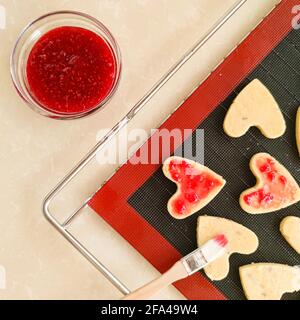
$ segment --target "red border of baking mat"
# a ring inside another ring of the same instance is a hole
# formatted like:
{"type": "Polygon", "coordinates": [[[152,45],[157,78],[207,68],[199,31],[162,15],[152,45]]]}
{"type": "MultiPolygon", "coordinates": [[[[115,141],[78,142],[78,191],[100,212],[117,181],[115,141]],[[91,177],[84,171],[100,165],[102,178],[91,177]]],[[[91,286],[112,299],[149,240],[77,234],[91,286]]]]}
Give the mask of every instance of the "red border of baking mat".
{"type": "MultiPolygon", "coordinates": [[[[162,125],[159,129],[165,128],[171,130],[175,128],[181,129],[190,128],[194,130],[233,90],[272,50],[292,29],[291,23],[293,16],[291,11],[293,6],[299,4],[299,0],[283,0],[250,34],[200,86],[162,125]]],[[[161,166],[149,164],[133,164],[127,161],[115,174],[96,194],[89,203],[90,207],[94,210],[120,234],[157,269],[163,273],[176,261],[181,258],[181,254],[154,228],[128,204],[127,199],[161,166]]],[[[227,299],[219,290],[200,273],[197,273],[191,277],[177,282],[174,286],[186,297],[193,300],[200,299],[227,299]]],[[[138,152],[151,145],[151,137],[141,148],[138,152]]],[[[161,160],[165,156],[160,154],[161,160]]],[[[174,149],[179,145],[173,145],[174,149]]]]}

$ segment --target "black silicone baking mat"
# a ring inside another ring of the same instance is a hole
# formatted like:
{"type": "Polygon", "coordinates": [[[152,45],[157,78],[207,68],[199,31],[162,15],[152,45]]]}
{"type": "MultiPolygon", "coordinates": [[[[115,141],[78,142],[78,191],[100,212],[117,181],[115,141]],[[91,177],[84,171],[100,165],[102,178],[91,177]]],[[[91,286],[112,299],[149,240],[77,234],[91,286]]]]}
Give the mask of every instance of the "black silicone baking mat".
{"type": "MultiPolygon", "coordinates": [[[[248,256],[235,254],[230,258],[231,264],[230,273],[225,280],[213,284],[230,299],[245,299],[238,274],[238,267],[253,262],[273,262],[294,265],[300,265],[300,257],[287,243],[282,237],[279,231],[279,223],[286,216],[291,215],[300,216],[300,203],[277,212],[263,215],[251,215],[244,212],[240,207],[238,201],[240,193],[249,187],[254,185],[256,181],[249,168],[249,160],[257,152],[268,152],[278,160],[288,169],[298,182],[300,182],[300,161],[295,140],[295,119],[297,110],[300,104],[300,31],[293,30],[240,84],[198,127],[200,129],[204,129],[205,143],[205,164],[223,176],[227,181],[225,188],[211,203],[193,216],[183,220],[176,220],[167,213],[167,202],[176,189],[176,185],[165,177],[160,168],[128,199],[128,203],[172,244],[183,256],[196,248],[196,225],[198,215],[222,216],[242,224],[255,232],[259,238],[260,246],[254,254],[248,256]],[[235,139],[229,138],[224,134],[222,125],[226,111],[236,96],[249,82],[256,78],[260,79],[270,90],[279,104],[284,114],[287,126],[287,131],[281,138],[274,140],[266,139],[258,130],[254,128],[241,138],[235,139]]],[[[300,299],[300,293],[286,295],[285,298],[294,299],[300,299]]],[[[186,142],[192,147],[197,141],[192,137],[186,142]]]]}

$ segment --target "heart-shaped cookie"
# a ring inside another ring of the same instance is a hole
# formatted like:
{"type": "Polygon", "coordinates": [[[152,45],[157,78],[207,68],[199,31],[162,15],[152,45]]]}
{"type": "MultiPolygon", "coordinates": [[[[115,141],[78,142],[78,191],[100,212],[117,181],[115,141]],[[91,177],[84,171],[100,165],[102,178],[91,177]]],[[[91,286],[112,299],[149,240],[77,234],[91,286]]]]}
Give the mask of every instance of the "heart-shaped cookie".
{"type": "Polygon", "coordinates": [[[300,290],[300,270],[299,268],[281,264],[265,263],[257,263],[243,266],[239,270],[241,281],[245,294],[248,300],[280,300],[284,293],[292,293],[300,290]]]}
{"type": "Polygon", "coordinates": [[[273,139],[282,136],[286,129],[285,121],[281,111],[277,103],[272,95],[269,91],[258,79],[255,79],[244,88],[234,100],[227,113],[223,125],[225,133],[231,137],[240,137],[246,133],[249,129],[249,128],[254,126],[258,128],[265,137],[273,139]]]}
{"type": "Polygon", "coordinates": [[[283,236],[286,240],[296,252],[300,254],[300,217],[289,216],[285,218],[281,221],[280,227],[280,231],[283,236]]]}
{"type": "Polygon", "coordinates": [[[218,234],[224,234],[228,240],[228,244],[226,248],[226,254],[209,264],[204,270],[207,276],[212,280],[223,280],[228,274],[230,266],[229,261],[230,255],[234,253],[247,254],[253,253],[258,247],[259,242],[255,233],[242,225],[230,220],[224,218],[208,216],[201,216],[198,218],[197,233],[197,243],[199,247],[218,234]]]}
{"type": "Polygon", "coordinates": [[[226,183],[224,179],[213,171],[206,167],[194,161],[179,157],[171,157],[166,159],[163,165],[163,172],[166,177],[177,184],[177,192],[172,196],[168,202],[168,211],[174,218],[181,219],[188,217],[202,208],[210,202],[220,191],[226,183]]]}
{"type": "Polygon", "coordinates": [[[240,204],[243,210],[252,214],[258,214],[272,212],[282,209],[296,203],[300,200],[300,190],[298,184],[285,167],[278,162],[277,160],[267,153],[258,153],[252,157],[250,164],[250,168],[257,179],[257,185],[244,191],[240,197],[240,204]]]}

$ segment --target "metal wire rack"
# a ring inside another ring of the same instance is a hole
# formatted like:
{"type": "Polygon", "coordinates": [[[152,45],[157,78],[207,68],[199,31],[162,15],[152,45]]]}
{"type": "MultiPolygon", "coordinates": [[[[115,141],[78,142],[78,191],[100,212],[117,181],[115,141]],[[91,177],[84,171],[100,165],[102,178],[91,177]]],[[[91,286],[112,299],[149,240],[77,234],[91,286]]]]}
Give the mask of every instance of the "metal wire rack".
{"type": "Polygon", "coordinates": [[[74,247],[89,261],[122,293],[126,295],[130,293],[130,290],[97,258],[89,251],[87,247],[80,242],[77,238],[70,233],[68,229],[77,215],[88,205],[88,203],[93,196],[93,194],[89,197],[62,223],[60,223],[50,210],[50,205],[56,196],[94,159],[99,151],[111,140],[118,134],[120,130],[126,126],[161,89],[176,73],[181,68],[192,58],[195,54],[247,1],[248,0],[239,0],[223,15],[201,39],[174,64],[171,68],[133,107],[126,115],[126,116],[117,123],[87,154],[56,186],[45,198],[43,204],[43,213],[48,220],[74,247]]]}

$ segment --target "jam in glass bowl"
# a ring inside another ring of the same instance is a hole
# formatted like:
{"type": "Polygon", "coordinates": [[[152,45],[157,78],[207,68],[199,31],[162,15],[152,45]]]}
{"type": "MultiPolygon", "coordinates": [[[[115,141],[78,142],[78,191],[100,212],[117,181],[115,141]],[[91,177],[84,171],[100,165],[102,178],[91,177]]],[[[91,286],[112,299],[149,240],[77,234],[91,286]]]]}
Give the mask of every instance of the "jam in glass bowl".
{"type": "Polygon", "coordinates": [[[91,16],[82,13],[70,11],[61,11],[45,15],[35,20],[26,27],[18,38],[11,57],[11,75],[15,86],[18,92],[31,108],[43,115],[58,119],[71,119],[83,117],[96,111],[106,104],[116,90],[119,82],[121,70],[121,59],[119,47],[111,34],[103,24],[91,16]]]}

